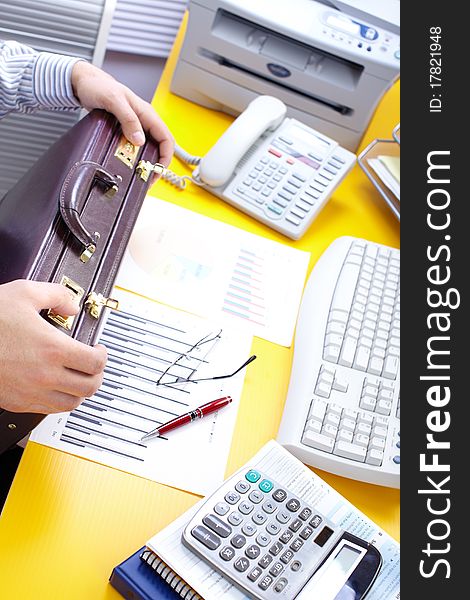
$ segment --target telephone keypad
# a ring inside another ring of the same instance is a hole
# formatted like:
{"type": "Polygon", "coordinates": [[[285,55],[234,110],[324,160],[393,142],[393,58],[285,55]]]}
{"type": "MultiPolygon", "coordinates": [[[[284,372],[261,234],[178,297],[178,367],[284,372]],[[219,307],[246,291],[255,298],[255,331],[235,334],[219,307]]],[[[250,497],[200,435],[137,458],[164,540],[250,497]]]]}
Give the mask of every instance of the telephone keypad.
{"type": "MultiPolygon", "coordinates": [[[[340,161],[333,157],[328,162],[320,173],[317,170],[309,180],[306,174],[300,172],[290,163],[283,162],[282,153],[270,148],[267,152],[282,159],[273,161],[269,155],[262,156],[249,173],[247,178],[236,188],[235,193],[246,200],[264,208],[264,212],[270,219],[277,220],[284,217],[286,221],[297,227],[313,211],[321,196],[337,174],[341,167],[340,161]],[[289,168],[285,165],[289,164],[289,168]]],[[[317,158],[320,168],[322,160],[317,158]]]]}

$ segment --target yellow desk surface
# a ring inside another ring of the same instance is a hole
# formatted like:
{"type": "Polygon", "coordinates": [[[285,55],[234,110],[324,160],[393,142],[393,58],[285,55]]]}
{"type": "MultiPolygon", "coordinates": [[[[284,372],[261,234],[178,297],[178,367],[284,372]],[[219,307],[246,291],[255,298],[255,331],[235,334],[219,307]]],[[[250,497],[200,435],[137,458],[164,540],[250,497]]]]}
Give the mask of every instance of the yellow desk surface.
{"type": "MultiPolygon", "coordinates": [[[[108,583],[112,568],[143,545],[153,535],[197,501],[199,497],[33,443],[28,443],[0,519],[0,596],[4,598],[46,600],[102,599],[115,600],[121,597],[108,583]]],[[[195,185],[183,193],[163,182],[157,182],[151,193],[166,200],[286,244],[311,252],[310,269],[330,242],[340,235],[352,235],[399,247],[399,224],[357,165],[337,190],[328,204],[301,240],[293,242],[239,212],[195,185]]],[[[246,379],[227,469],[227,476],[249,459],[265,442],[276,436],[287,391],[292,358],[292,348],[285,348],[254,337],[252,350],[260,357],[250,368],[246,379]]],[[[203,155],[232,121],[231,117],[196,106],[170,93],[169,86],[182,35],[180,33],[154,98],[153,105],[169,126],[179,144],[191,153],[203,155]]],[[[399,491],[358,482],[317,471],[328,482],[397,539],[399,535],[399,491]]],[[[379,106],[361,145],[361,149],[375,137],[390,138],[392,129],[399,121],[399,86],[398,82],[388,92],[379,106]]],[[[172,168],[180,174],[188,171],[174,158],[172,168]]]]}

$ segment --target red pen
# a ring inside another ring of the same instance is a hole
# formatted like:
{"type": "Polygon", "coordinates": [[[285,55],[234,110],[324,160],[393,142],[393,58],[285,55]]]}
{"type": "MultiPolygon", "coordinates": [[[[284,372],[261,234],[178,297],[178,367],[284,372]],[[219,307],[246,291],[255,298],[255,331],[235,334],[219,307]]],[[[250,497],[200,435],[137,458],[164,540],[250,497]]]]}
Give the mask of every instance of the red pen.
{"type": "Polygon", "coordinates": [[[231,396],[227,396],[216,399],[198,407],[187,413],[181,415],[161,425],[143,436],[140,441],[148,440],[154,437],[160,436],[174,429],[215,412],[224,407],[232,402],[231,396]]]}

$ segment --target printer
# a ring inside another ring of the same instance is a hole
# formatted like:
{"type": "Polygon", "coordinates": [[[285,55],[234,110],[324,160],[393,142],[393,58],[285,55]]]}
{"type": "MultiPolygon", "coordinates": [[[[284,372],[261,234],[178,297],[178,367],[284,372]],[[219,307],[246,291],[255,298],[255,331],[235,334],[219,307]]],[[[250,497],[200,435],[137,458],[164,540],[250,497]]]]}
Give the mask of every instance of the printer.
{"type": "Polygon", "coordinates": [[[170,87],[172,92],[199,104],[237,116],[258,94],[278,97],[287,107],[287,114],[331,137],[350,150],[355,151],[379,101],[385,92],[399,76],[400,52],[399,21],[399,0],[189,0],[187,29],[170,87]]]}

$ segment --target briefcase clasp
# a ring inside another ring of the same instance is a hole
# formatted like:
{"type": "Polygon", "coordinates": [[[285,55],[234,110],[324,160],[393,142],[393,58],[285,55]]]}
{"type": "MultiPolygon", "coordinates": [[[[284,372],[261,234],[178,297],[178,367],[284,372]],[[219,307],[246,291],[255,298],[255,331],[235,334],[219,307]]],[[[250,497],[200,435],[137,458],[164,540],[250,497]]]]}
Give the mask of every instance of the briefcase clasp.
{"type": "MultiPolygon", "coordinates": [[[[67,276],[63,275],[61,279],[60,284],[66,287],[71,293],[79,304],[85,292],[83,288],[67,276]]],[[[50,309],[49,309],[47,313],[47,317],[51,320],[62,327],[67,330],[71,330],[72,326],[75,316],[64,316],[56,313],[50,309]]]]}
{"type": "Polygon", "coordinates": [[[163,175],[166,171],[166,167],[159,163],[152,164],[150,161],[140,160],[136,167],[136,171],[140,177],[143,181],[147,182],[151,174],[155,173],[159,175],[163,175]]]}
{"type": "Polygon", "coordinates": [[[100,316],[101,312],[104,307],[109,308],[113,310],[118,310],[119,306],[119,302],[115,299],[109,298],[104,297],[102,294],[94,292],[90,292],[87,297],[85,301],[85,306],[91,316],[97,320],[100,316]]]}

